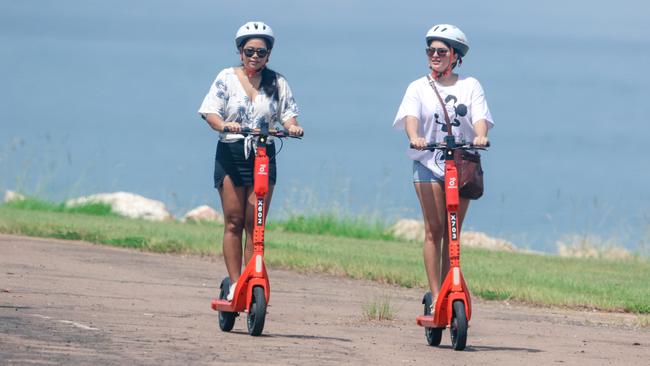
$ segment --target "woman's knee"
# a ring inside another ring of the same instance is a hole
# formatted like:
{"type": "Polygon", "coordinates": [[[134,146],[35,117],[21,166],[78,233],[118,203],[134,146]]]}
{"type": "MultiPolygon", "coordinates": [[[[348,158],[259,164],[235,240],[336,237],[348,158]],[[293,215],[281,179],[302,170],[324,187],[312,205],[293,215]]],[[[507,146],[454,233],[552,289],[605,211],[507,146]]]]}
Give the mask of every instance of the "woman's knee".
{"type": "Polygon", "coordinates": [[[228,214],[224,216],[224,221],[225,231],[233,233],[240,233],[243,231],[245,223],[245,219],[243,215],[228,214]]]}
{"type": "Polygon", "coordinates": [[[432,245],[438,248],[440,248],[443,236],[443,231],[435,230],[433,231],[425,230],[425,245],[432,245]]]}
{"type": "Polygon", "coordinates": [[[444,234],[445,229],[443,223],[436,221],[429,222],[425,221],[425,240],[430,241],[439,242],[442,238],[444,234]]]}

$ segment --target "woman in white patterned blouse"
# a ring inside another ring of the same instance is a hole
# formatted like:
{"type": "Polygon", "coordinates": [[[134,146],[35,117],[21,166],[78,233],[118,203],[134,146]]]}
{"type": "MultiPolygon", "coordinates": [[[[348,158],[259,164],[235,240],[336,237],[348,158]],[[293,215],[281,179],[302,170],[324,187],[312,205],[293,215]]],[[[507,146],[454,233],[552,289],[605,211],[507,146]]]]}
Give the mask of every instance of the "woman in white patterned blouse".
{"type": "MultiPolygon", "coordinates": [[[[249,262],[253,249],[252,244],[255,194],[253,188],[253,173],[254,155],[250,150],[251,145],[240,133],[242,127],[258,128],[265,122],[271,128],[279,124],[292,135],[302,135],[303,131],[296,119],[299,112],[290,88],[284,77],[266,67],[275,41],[274,34],[270,27],[262,22],[248,22],[238,29],[235,41],[241,60],[241,65],[222,70],[217,76],[198,111],[212,129],[220,132],[215,161],[214,184],[219,191],[225,221],[223,245],[223,252],[231,284],[228,300],[232,299],[233,291],[241,273],[242,263],[242,234],[246,231],[245,263],[249,262]]],[[[267,154],[271,157],[269,169],[269,190],[266,199],[268,209],[276,179],[275,145],[271,142],[267,148],[267,154]]]]}

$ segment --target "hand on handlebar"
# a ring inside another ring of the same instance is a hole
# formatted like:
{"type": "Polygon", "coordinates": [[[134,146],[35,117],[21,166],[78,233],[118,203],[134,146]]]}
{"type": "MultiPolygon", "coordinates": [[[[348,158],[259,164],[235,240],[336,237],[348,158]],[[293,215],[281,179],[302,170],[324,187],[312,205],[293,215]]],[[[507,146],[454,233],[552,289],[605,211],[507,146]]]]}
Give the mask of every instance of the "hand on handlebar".
{"type": "Polygon", "coordinates": [[[486,147],[490,145],[489,142],[489,140],[487,136],[476,136],[474,139],[472,144],[477,147],[486,147]]]}
{"type": "Polygon", "coordinates": [[[421,137],[417,137],[410,140],[410,144],[411,148],[419,150],[423,150],[427,147],[427,143],[425,139],[421,137]]]}
{"type": "Polygon", "coordinates": [[[304,132],[303,128],[297,125],[290,125],[286,130],[289,134],[291,136],[297,136],[295,137],[303,136],[304,132]]]}
{"type": "Polygon", "coordinates": [[[241,126],[239,123],[235,122],[225,122],[222,128],[224,132],[237,133],[241,131],[241,126]]]}

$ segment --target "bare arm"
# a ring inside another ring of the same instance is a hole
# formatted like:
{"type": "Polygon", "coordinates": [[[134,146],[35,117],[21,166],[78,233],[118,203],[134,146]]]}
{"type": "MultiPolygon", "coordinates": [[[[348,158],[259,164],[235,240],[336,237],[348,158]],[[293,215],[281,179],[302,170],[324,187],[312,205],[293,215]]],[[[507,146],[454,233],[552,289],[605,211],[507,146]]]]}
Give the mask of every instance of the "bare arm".
{"type": "Polygon", "coordinates": [[[413,148],[420,150],[424,149],[426,146],[426,140],[422,137],[418,136],[417,129],[418,131],[418,124],[419,122],[417,118],[413,116],[405,116],[405,130],[410,144],[413,145],[413,148]]]}
{"type": "Polygon", "coordinates": [[[207,113],[202,116],[203,118],[214,131],[223,132],[224,128],[227,126],[230,132],[239,132],[241,127],[239,123],[233,122],[226,122],[217,114],[211,113],[207,113]]]}
{"type": "Polygon", "coordinates": [[[485,146],[488,144],[489,140],[487,136],[488,130],[488,125],[487,120],[481,119],[474,124],[474,129],[476,136],[472,144],[480,146],[485,146]]]}
{"type": "Polygon", "coordinates": [[[302,128],[298,123],[297,119],[294,117],[291,118],[283,122],[283,127],[288,131],[290,135],[297,136],[302,136],[304,132],[302,128]]]}

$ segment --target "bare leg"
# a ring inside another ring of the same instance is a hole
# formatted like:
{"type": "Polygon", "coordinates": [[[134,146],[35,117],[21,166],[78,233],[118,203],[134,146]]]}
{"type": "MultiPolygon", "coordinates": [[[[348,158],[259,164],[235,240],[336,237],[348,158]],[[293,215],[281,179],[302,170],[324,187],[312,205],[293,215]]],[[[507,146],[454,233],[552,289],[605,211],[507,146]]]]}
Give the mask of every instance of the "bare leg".
{"type": "Polygon", "coordinates": [[[446,215],[445,201],[443,183],[437,182],[430,183],[422,182],[414,183],[417,195],[421,205],[425,227],[425,235],[423,251],[424,262],[430,289],[434,299],[438,296],[441,284],[441,245],[443,236],[445,231],[446,215]]]}
{"type": "Polygon", "coordinates": [[[242,261],[242,236],[244,228],[245,218],[246,196],[245,187],[236,187],[233,183],[229,176],[226,176],[219,190],[224,216],[223,254],[228,273],[232,282],[237,281],[241,275],[242,261]]]}
{"type": "MultiPolygon", "coordinates": [[[[246,243],[244,255],[245,257],[245,263],[248,263],[252,257],[253,251],[253,234],[256,215],[256,195],[253,187],[246,187],[247,202],[246,206],[245,217],[246,243]]],[[[268,212],[270,205],[274,187],[273,185],[269,185],[269,188],[265,198],[265,217],[268,212]]]]}

